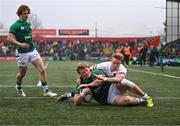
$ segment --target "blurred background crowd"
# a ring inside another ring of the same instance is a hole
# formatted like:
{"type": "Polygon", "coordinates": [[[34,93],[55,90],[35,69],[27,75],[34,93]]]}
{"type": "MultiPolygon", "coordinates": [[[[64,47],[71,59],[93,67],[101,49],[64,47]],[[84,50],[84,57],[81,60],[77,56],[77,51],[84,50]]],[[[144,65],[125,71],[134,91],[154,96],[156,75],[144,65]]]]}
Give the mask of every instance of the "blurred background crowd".
{"type": "MultiPolygon", "coordinates": [[[[150,41],[136,41],[128,42],[130,41],[124,42],[113,42],[105,41],[83,40],[77,40],[71,41],[61,40],[57,41],[49,40],[43,40],[37,41],[38,40],[34,41],[36,48],[40,54],[41,56],[45,57],[50,60],[99,60],[101,61],[108,60],[112,53],[122,53],[124,56],[124,62],[126,65],[133,64],[137,64],[144,65],[148,63],[151,67],[155,64],[159,65],[159,61],[160,51],[162,51],[162,55],[163,57],[167,59],[180,58],[180,44],[178,41],[172,42],[163,46],[162,45],[162,50],[160,48],[152,46],[150,41]]],[[[0,43],[0,57],[15,57],[16,53],[15,46],[6,41],[1,40],[0,43]]]]}

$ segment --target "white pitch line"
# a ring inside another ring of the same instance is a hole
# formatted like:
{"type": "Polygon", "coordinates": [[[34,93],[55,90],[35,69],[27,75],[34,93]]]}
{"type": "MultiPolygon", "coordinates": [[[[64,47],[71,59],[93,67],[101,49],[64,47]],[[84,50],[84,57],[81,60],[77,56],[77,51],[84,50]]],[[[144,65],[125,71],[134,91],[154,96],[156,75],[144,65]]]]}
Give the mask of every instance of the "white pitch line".
{"type": "MultiPolygon", "coordinates": [[[[51,88],[72,88],[76,86],[74,85],[75,86],[70,85],[72,86],[67,86],[63,85],[65,86],[61,85],[59,86],[48,86],[51,88]]],[[[15,88],[15,86],[10,86],[4,85],[6,86],[0,85],[0,88],[15,88]]],[[[29,88],[37,88],[36,84],[35,86],[30,85],[26,85],[22,87],[29,88]]]]}
{"type": "Polygon", "coordinates": [[[180,79],[180,77],[167,74],[164,74],[151,72],[141,70],[129,69],[127,70],[129,70],[137,72],[140,72],[149,74],[156,75],[163,76],[176,79],[180,79]]]}
{"type": "MultiPolygon", "coordinates": [[[[19,96],[19,97],[2,97],[2,98],[4,98],[4,99],[47,99],[47,98],[51,98],[51,97],[21,97],[19,96]]],[[[1,97],[0,97],[1,98],[1,97]]],[[[55,97],[54,97],[55,98],[55,97]]]]}
{"type": "Polygon", "coordinates": [[[180,97],[153,97],[153,99],[167,99],[170,100],[168,99],[176,100],[180,100],[180,97]]]}
{"type": "MultiPolygon", "coordinates": [[[[1,100],[1,98],[8,99],[48,99],[51,97],[0,97],[1,100]]],[[[153,99],[167,100],[180,100],[180,97],[153,97],[153,99]]],[[[57,97],[53,97],[54,99],[57,97]]]]}

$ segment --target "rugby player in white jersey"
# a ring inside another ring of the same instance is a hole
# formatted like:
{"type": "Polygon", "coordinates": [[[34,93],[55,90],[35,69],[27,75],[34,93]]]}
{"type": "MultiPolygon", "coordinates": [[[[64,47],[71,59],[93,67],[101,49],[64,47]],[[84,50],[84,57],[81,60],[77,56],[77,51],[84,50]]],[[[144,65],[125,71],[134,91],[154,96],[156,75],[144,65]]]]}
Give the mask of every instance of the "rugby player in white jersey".
{"type": "Polygon", "coordinates": [[[122,55],[120,54],[113,54],[112,57],[111,61],[107,62],[100,63],[95,65],[90,68],[93,69],[99,69],[103,71],[106,77],[100,77],[96,76],[97,78],[102,80],[106,82],[112,82],[117,84],[117,88],[122,90],[123,88],[126,93],[126,90],[136,94],[142,97],[141,101],[142,100],[145,100],[147,102],[147,106],[149,107],[153,107],[153,102],[152,98],[145,93],[142,89],[133,82],[129,80],[125,79],[127,72],[127,70],[122,63],[122,55]]]}

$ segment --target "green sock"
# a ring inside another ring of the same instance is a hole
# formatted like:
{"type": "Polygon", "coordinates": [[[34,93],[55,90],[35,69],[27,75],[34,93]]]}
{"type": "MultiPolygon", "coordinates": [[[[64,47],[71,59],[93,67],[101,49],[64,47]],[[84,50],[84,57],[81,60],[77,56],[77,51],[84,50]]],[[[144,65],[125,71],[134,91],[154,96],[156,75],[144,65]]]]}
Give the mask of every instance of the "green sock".
{"type": "Polygon", "coordinates": [[[21,81],[17,81],[17,85],[22,85],[22,82],[21,81]]]}
{"type": "Polygon", "coordinates": [[[17,81],[16,84],[18,85],[17,88],[20,89],[22,88],[22,82],[21,81],[17,81]]]}
{"type": "Polygon", "coordinates": [[[44,92],[48,92],[49,88],[48,90],[48,85],[46,81],[41,81],[43,89],[44,92]]]}

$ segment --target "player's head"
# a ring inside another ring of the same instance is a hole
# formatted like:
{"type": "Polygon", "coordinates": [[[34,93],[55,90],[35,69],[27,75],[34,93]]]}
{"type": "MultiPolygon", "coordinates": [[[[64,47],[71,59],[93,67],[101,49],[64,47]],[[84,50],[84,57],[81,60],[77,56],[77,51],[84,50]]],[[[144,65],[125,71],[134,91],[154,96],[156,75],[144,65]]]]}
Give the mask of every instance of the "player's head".
{"type": "Polygon", "coordinates": [[[89,64],[85,62],[82,62],[78,64],[76,68],[76,70],[82,78],[89,78],[91,75],[90,68],[89,64]]]}
{"type": "Polygon", "coordinates": [[[111,64],[111,70],[117,70],[122,62],[122,54],[118,53],[116,53],[112,55],[111,64]]]}
{"type": "Polygon", "coordinates": [[[27,20],[30,13],[31,13],[30,8],[26,5],[23,5],[19,6],[19,7],[16,13],[17,13],[17,14],[21,20],[26,21],[27,20]]]}

